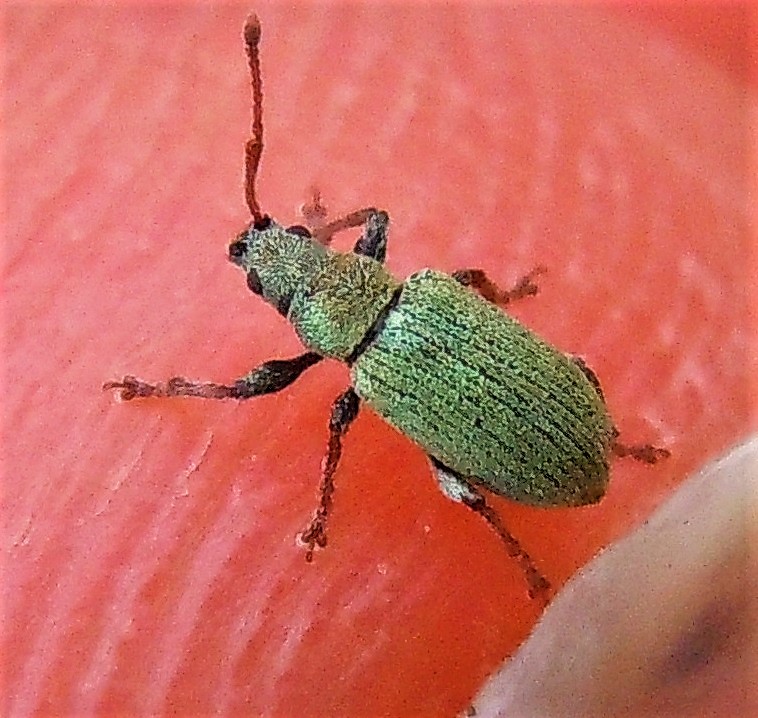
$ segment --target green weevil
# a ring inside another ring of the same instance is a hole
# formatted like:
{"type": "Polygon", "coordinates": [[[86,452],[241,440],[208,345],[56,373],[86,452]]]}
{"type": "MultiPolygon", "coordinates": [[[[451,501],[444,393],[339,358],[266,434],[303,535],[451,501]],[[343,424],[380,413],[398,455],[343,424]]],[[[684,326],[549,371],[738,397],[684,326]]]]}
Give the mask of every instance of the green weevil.
{"type": "Polygon", "coordinates": [[[484,517],[525,572],[531,597],[548,591],[549,583],[488,503],[482,490],[538,507],[581,506],[599,501],[607,490],[610,456],[627,456],[652,464],[669,453],[652,445],[628,446],[620,443],[597,378],[580,358],[562,353],[496,307],[537,292],[533,271],[510,290],[501,290],[479,269],[464,269],[449,275],[424,268],[400,283],[384,269],[389,219],[387,213],[369,207],[311,229],[298,225],[285,228],[262,213],[256,196],[256,177],[263,146],[262,91],[259,57],[260,23],[252,14],[243,29],[252,87],[253,109],[251,135],[245,146],[246,200],[253,220],[228,247],[229,260],[245,272],[248,286],[290,321],[307,351],[293,359],[268,361],[230,385],[189,381],[179,377],[153,385],[128,375],[103,387],[118,390],[122,398],[187,396],[241,400],[282,390],[294,382],[306,369],[328,357],[348,364],[353,384],[334,401],[330,416],[328,447],[322,469],[319,506],[309,526],[300,536],[308,562],[327,543],[326,526],[333,500],[334,476],[341,455],[343,438],[364,401],[394,427],[418,444],[426,453],[443,493],[484,517]],[[327,247],[336,232],[363,225],[363,233],[349,254],[327,247]]]}

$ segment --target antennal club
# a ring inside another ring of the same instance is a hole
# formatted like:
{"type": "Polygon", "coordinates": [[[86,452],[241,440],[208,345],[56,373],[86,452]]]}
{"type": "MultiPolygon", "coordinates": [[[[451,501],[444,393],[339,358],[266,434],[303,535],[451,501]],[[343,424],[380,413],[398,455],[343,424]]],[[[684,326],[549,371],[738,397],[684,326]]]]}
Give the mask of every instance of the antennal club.
{"type": "Polygon", "coordinates": [[[261,34],[260,22],[255,14],[250,14],[245,22],[244,31],[244,37],[251,79],[253,105],[251,135],[245,146],[245,187],[246,201],[255,223],[263,218],[256,196],[255,187],[257,172],[263,148],[262,91],[262,86],[258,47],[261,34]]]}

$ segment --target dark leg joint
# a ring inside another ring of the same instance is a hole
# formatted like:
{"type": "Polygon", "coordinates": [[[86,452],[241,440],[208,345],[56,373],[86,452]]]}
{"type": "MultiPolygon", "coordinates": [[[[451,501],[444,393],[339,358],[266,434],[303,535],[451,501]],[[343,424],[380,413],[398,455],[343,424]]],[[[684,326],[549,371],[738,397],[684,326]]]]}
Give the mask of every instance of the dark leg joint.
{"type": "Polygon", "coordinates": [[[367,218],[363,235],[361,237],[354,246],[353,253],[360,255],[370,257],[383,264],[386,257],[389,217],[387,213],[383,211],[378,211],[373,213],[367,218]]]}
{"type": "Polygon", "coordinates": [[[333,404],[329,427],[331,433],[336,433],[341,436],[345,434],[350,424],[354,421],[358,414],[360,406],[360,399],[354,390],[351,387],[338,397],[333,404]]]}
{"type": "Polygon", "coordinates": [[[295,358],[287,360],[269,360],[238,381],[234,384],[232,397],[240,399],[244,399],[263,394],[278,392],[293,383],[306,369],[320,361],[324,357],[312,352],[307,352],[295,358]]]}

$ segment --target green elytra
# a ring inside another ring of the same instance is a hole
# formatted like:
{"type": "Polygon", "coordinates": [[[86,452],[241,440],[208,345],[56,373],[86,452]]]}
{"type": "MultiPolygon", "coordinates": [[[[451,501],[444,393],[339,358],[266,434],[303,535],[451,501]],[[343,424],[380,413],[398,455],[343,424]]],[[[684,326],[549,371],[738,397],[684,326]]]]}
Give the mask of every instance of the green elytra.
{"type": "Polygon", "coordinates": [[[334,476],[342,452],[342,440],[363,401],[426,451],[442,492],[484,517],[525,572],[531,597],[547,594],[550,584],[487,502],[481,488],[535,506],[578,506],[598,502],[607,489],[610,456],[628,456],[652,464],[669,453],[652,445],[626,446],[619,442],[595,374],[580,360],[551,346],[495,306],[538,292],[531,273],[511,290],[500,290],[480,269],[464,269],[449,275],[424,268],[400,283],[384,269],[389,219],[387,214],[370,207],[310,229],[297,225],[285,228],[260,211],[254,185],[263,146],[262,91],[258,50],[261,25],[252,14],[245,24],[244,34],[253,92],[252,132],[245,149],[246,198],[253,220],[229,246],[229,259],[245,272],[249,289],[260,295],[290,321],[307,351],[294,359],[268,361],[230,385],[191,381],[178,377],[154,385],[128,375],[103,387],[120,391],[121,398],[185,396],[243,399],[279,391],[293,383],[306,369],[327,357],[342,361],[351,367],[352,385],[335,400],[330,417],[328,449],[322,471],[320,501],[313,520],[301,536],[309,562],[316,547],[326,546],[326,523],[333,503],[334,476]],[[363,225],[364,231],[351,253],[336,252],[327,246],[336,232],[363,225]]]}

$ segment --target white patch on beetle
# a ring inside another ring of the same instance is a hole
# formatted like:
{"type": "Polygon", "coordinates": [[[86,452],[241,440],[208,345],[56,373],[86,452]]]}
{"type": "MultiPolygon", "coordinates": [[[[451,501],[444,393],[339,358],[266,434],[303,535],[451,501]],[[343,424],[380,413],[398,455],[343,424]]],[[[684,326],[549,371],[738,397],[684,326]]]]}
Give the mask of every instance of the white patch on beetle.
{"type": "Polygon", "coordinates": [[[439,467],[432,465],[432,469],[438,482],[440,489],[446,496],[454,501],[461,503],[474,501],[480,496],[466,483],[453,474],[439,467]]]}

